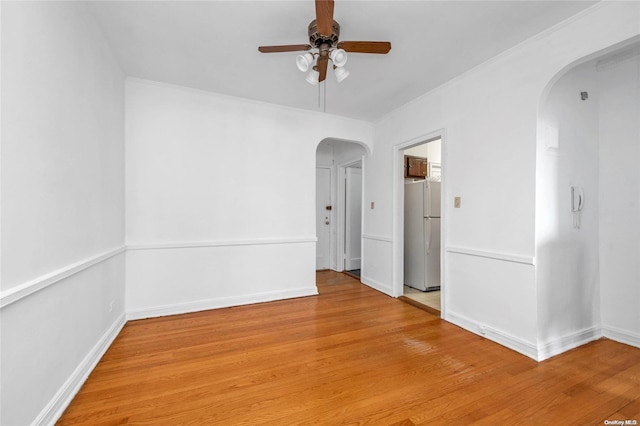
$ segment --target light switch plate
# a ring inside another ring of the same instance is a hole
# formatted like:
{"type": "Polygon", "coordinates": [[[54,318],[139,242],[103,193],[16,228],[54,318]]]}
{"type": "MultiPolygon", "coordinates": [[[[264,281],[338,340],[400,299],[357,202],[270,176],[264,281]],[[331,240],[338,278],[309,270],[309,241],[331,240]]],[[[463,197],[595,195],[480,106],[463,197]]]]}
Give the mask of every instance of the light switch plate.
{"type": "Polygon", "coordinates": [[[370,208],[373,209],[375,208],[375,202],[372,201],[370,204],[370,208]]]}

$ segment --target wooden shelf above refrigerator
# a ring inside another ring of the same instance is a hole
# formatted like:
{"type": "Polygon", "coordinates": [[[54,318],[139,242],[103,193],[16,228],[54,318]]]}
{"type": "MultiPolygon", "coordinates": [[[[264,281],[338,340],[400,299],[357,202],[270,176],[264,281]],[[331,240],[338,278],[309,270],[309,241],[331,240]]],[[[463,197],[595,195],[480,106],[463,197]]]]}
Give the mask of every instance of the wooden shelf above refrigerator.
{"type": "Polygon", "coordinates": [[[405,164],[404,166],[405,172],[404,176],[407,178],[416,177],[428,177],[428,162],[427,158],[415,156],[405,155],[405,164]]]}

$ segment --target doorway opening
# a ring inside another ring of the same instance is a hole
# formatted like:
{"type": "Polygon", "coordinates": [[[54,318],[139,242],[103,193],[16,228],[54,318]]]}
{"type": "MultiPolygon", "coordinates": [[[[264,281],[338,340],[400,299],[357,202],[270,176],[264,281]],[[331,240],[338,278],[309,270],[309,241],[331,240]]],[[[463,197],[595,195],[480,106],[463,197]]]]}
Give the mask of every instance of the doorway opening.
{"type": "Polygon", "coordinates": [[[362,221],[363,162],[366,149],[358,143],[326,138],[318,146],[316,153],[316,233],[318,240],[316,244],[316,271],[329,269],[339,272],[347,272],[360,280],[362,221]]]}
{"type": "Polygon", "coordinates": [[[344,229],[339,234],[342,238],[344,256],[343,257],[343,269],[346,273],[360,280],[361,273],[361,247],[362,225],[362,160],[344,166],[340,166],[339,173],[340,175],[344,174],[344,179],[341,179],[340,185],[344,187],[343,191],[344,195],[344,229]]]}
{"type": "Polygon", "coordinates": [[[444,181],[443,176],[442,138],[438,135],[418,142],[408,143],[398,147],[398,156],[402,166],[398,171],[398,202],[397,217],[401,225],[397,234],[402,254],[397,268],[401,271],[398,296],[402,300],[439,316],[442,312],[443,264],[443,219],[444,215],[442,199],[444,181]]]}

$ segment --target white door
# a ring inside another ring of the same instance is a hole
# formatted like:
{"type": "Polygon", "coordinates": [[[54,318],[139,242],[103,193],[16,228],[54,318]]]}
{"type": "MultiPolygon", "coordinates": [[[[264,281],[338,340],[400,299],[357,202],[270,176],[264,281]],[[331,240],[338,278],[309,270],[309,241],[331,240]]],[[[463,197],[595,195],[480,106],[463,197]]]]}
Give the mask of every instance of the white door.
{"type": "Polygon", "coordinates": [[[346,192],[345,208],[346,212],[345,231],[345,270],[361,269],[361,217],[362,195],[362,170],[355,168],[346,168],[346,192]]]}
{"type": "Polygon", "coordinates": [[[316,270],[320,270],[329,269],[330,265],[330,241],[331,219],[331,210],[327,210],[327,206],[331,206],[331,169],[327,168],[316,168],[316,234],[317,238],[316,249],[316,270]]]}

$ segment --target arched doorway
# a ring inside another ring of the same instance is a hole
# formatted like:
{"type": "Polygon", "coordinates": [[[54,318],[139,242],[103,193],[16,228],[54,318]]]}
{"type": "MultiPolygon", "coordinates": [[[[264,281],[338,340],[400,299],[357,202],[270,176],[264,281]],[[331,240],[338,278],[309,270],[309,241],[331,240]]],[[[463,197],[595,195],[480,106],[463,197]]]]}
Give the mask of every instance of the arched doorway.
{"type": "Polygon", "coordinates": [[[360,250],[363,182],[363,162],[367,149],[360,143],[330,138],[320,141],[316,151],[316,233],[318,240],[316,244],[316,270],[330,269],[337,271],[345,271],[345,261],[348,269],[359,269],[360,254],[355,252],[360,250]]]}
{"type": "Polygon", "coordinates": [[[542,359],[601,336],[640,346],[640,317],[634,307],[640,300],[640,267],[637,261],[640,256],[640,225],[637,220],[640,215],[640,172],[637,163],[640,158],[640,52],[640,41],[636,40],[578,62],[562,72],[551,82],[540,104],[536,164],[536,263],[538,287],[538,324],[542,359]]]}

